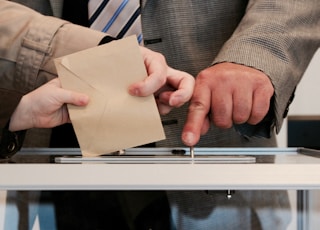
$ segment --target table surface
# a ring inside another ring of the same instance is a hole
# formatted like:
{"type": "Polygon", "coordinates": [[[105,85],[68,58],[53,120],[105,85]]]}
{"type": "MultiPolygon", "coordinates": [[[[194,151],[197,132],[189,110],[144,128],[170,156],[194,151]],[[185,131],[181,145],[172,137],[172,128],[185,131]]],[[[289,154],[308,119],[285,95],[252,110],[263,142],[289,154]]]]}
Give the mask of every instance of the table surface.
{"type": "Polygon", "coordinates": [[[261,190],[290,189],[303,190],[320,189],[320,151],[301,148],[195,148],[193,159],[188,148],[141,148],[129,149],[120,155],[105,156],[90,158],[82,158],[79,149],[56,149],[42,148],[40,149],[23,149],[11,159],[0,164],[0,190],[7,190],[240,190],[261,190]]]}

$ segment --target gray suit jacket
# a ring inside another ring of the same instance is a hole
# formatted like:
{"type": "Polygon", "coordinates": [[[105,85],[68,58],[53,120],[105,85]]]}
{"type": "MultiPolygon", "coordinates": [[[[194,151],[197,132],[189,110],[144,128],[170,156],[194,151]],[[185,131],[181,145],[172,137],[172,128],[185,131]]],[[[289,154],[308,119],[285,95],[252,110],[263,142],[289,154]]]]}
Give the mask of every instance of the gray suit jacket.
{"type": "MultiPolygon", "coordinates": [[[[188,72],[196,76],[199,71],[214,63],[225,62],[233,62],[257,68],[267,74],[271,79],[275,89],[274,103],[271,110],[274,115],[271,125],[267,122],[253,127],[244,126],[237,129],[244,135],[239,135],[236,129],[222,130],[212,127],[208,134],[202,137],[199,146],[276,146],[274,135],[271,139],[249,137],[260,133],[269,134],[279,130],[286,115],[296,87],[313,54],[320,45],[320,36],[319,19],[320,11],[318,0],[310,0],[303,2],[296,0],[291,1],[239,0],[234,1],[208,0],[200,0],[172,1],[142,0],[142,23],[145,42],[146,47],[163,53],[171,66],[188,72]]],[[[180,137],[186,114],[186,106],[162,117],[164,121],[178,121],[170,125],[165,125],[167,139],[156,144],[168,147],[182,146],[180,137]]],[[[62,0],[16,0],[45,14],[61,16],[62,0]]]]}
{"type": "MultiPolygon", "coordinates": [[[[313,54],[319,45],[320,30],[319,23],[320,14],[319,1],[311,0],[306,2],[296,1],[276,1],[254,0],[249,1],[241,0],[200,0],[172,1],[168,3],[164,1],[147,0],[142,11],[142,17],[144,40],[149,40],[161,38],[162,42],[148,45],[146,46],[154,50],[159,51],[165,55],[169,64],[176,68],[184,70],[195,75],[202,69],[214,63],[225,62],[235,62],[261,70],[269,76],[275,88],[275,100],[272,109],[275,115],[272,126],[278,131],[287,112],[294,90],[300,79],[313,54]]],[[[203,137],[199,145],[206,146],[266,146],[273,145],[272,139],[268,140],[239,136],[234,129],[222,131],[212,127],[208,135],[203,137]]],[[[185,114],[180,110],[176,110],[163,119],[178,119],[178,131],[182,125],[185,114]]],[[[174,127],[166,127],[167,134],[180,137],[180,132],[175,132],[174,127]]],[[[164,145],[173,145],[177,142],[168,140],[164,145]]],[[[265,129],[262,124],[259,128],[265,129]]]]}

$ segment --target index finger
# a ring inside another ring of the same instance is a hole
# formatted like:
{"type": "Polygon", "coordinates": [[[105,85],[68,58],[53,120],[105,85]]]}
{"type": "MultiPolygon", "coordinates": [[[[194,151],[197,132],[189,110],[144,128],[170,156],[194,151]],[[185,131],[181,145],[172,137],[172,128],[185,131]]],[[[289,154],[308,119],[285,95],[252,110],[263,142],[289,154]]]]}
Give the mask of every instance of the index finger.
{"type": "Polygon", "coordinates": [[[210,88],[196,85],[193,96],[190,103],[186,122],[183,129],[182,134],[182,141],[188,146],[193,146],[199,141],[203,128],[205,124],[206,118],[210,110],[211,97],[211,93],[210,88]]]}

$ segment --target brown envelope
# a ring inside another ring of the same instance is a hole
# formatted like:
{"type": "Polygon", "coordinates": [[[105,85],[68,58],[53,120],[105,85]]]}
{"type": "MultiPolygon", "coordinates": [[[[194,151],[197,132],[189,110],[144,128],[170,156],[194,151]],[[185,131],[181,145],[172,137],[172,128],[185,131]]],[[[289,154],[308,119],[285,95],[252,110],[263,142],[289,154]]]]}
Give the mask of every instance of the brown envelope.
{"type": "Polygon", "coordinates": [[[111,42],[107,44],[82,51],[56,59],[55,62],[59,77],[62,83],[63,88],[87,94],[90,98],[89,104],[85,107],[80,107],[68,105],[69,114],[79,142],[81,150],[83,156],[96,156],[164,139],[165,137],[159,113],[153,95],[146,97],[139,97],[131,96],[128,92],[128,88],[130,84],[144,79],[147,75],[135,35],[127,38],[111,42]]]}

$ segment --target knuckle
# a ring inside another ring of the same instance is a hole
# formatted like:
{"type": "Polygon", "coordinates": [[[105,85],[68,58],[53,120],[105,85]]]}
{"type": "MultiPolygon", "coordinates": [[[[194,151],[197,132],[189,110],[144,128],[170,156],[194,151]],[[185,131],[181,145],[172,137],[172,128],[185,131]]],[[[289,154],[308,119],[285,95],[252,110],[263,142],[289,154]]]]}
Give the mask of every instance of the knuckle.
{"type": "Polygon", "coordinates": [[[161,61],[165,63],[166,63],[166,60],[163,54],[158,52],[155,52],[154,55],[161,61]]]}
{"type": "Polygon", "coordinates": [[[234,123],[238,124],[245,123],[248,119],[250,115],[251,110],[250,109],[246,104],[244,105],[238,106],[233,115],[233,119],[234,123]]]}
{"type": "Polygon", "coordinates": [[[190,111],[188,112],[201,111],[206,111],[207,109],[206,107],[202,102],[193,100],[190,104],[188,110],[190,111]]]}
{"type": "Polygon", "coordinates": [[[267,112],[263,110],[257,110],[253,112],[252,113],[250,118],[250,122],[249,123],[253,125],[255,125],[259,123],[265,116],[267,112]]]}
{"type": "Polygon", "coordinates": [[[232,123],[231,120],[226,118],[226,117],[217,116],[213,118],[213,122],[215,125],[216,126],[219,128],[221,128],[225,129],[230,128],[232,127],[232,123]]]}
{"type": "Polygon", "coordinates": [[[231,128],[232,126],[232,120],[230,116],[229,117],[227,108],[223,107],[220,107],[218,111],[216,109],[216,112],[213,112],[212,116],[212,120],[215,126],[219,127],[220,128],[226,129],[227,128],[231,128]]]}
{"type": "Polygon", "coordinates": [[[236,114],[233,119],[234,123],[239,124],[245,123],[248,119],[248,118],[247,114],[236,114]]]}

